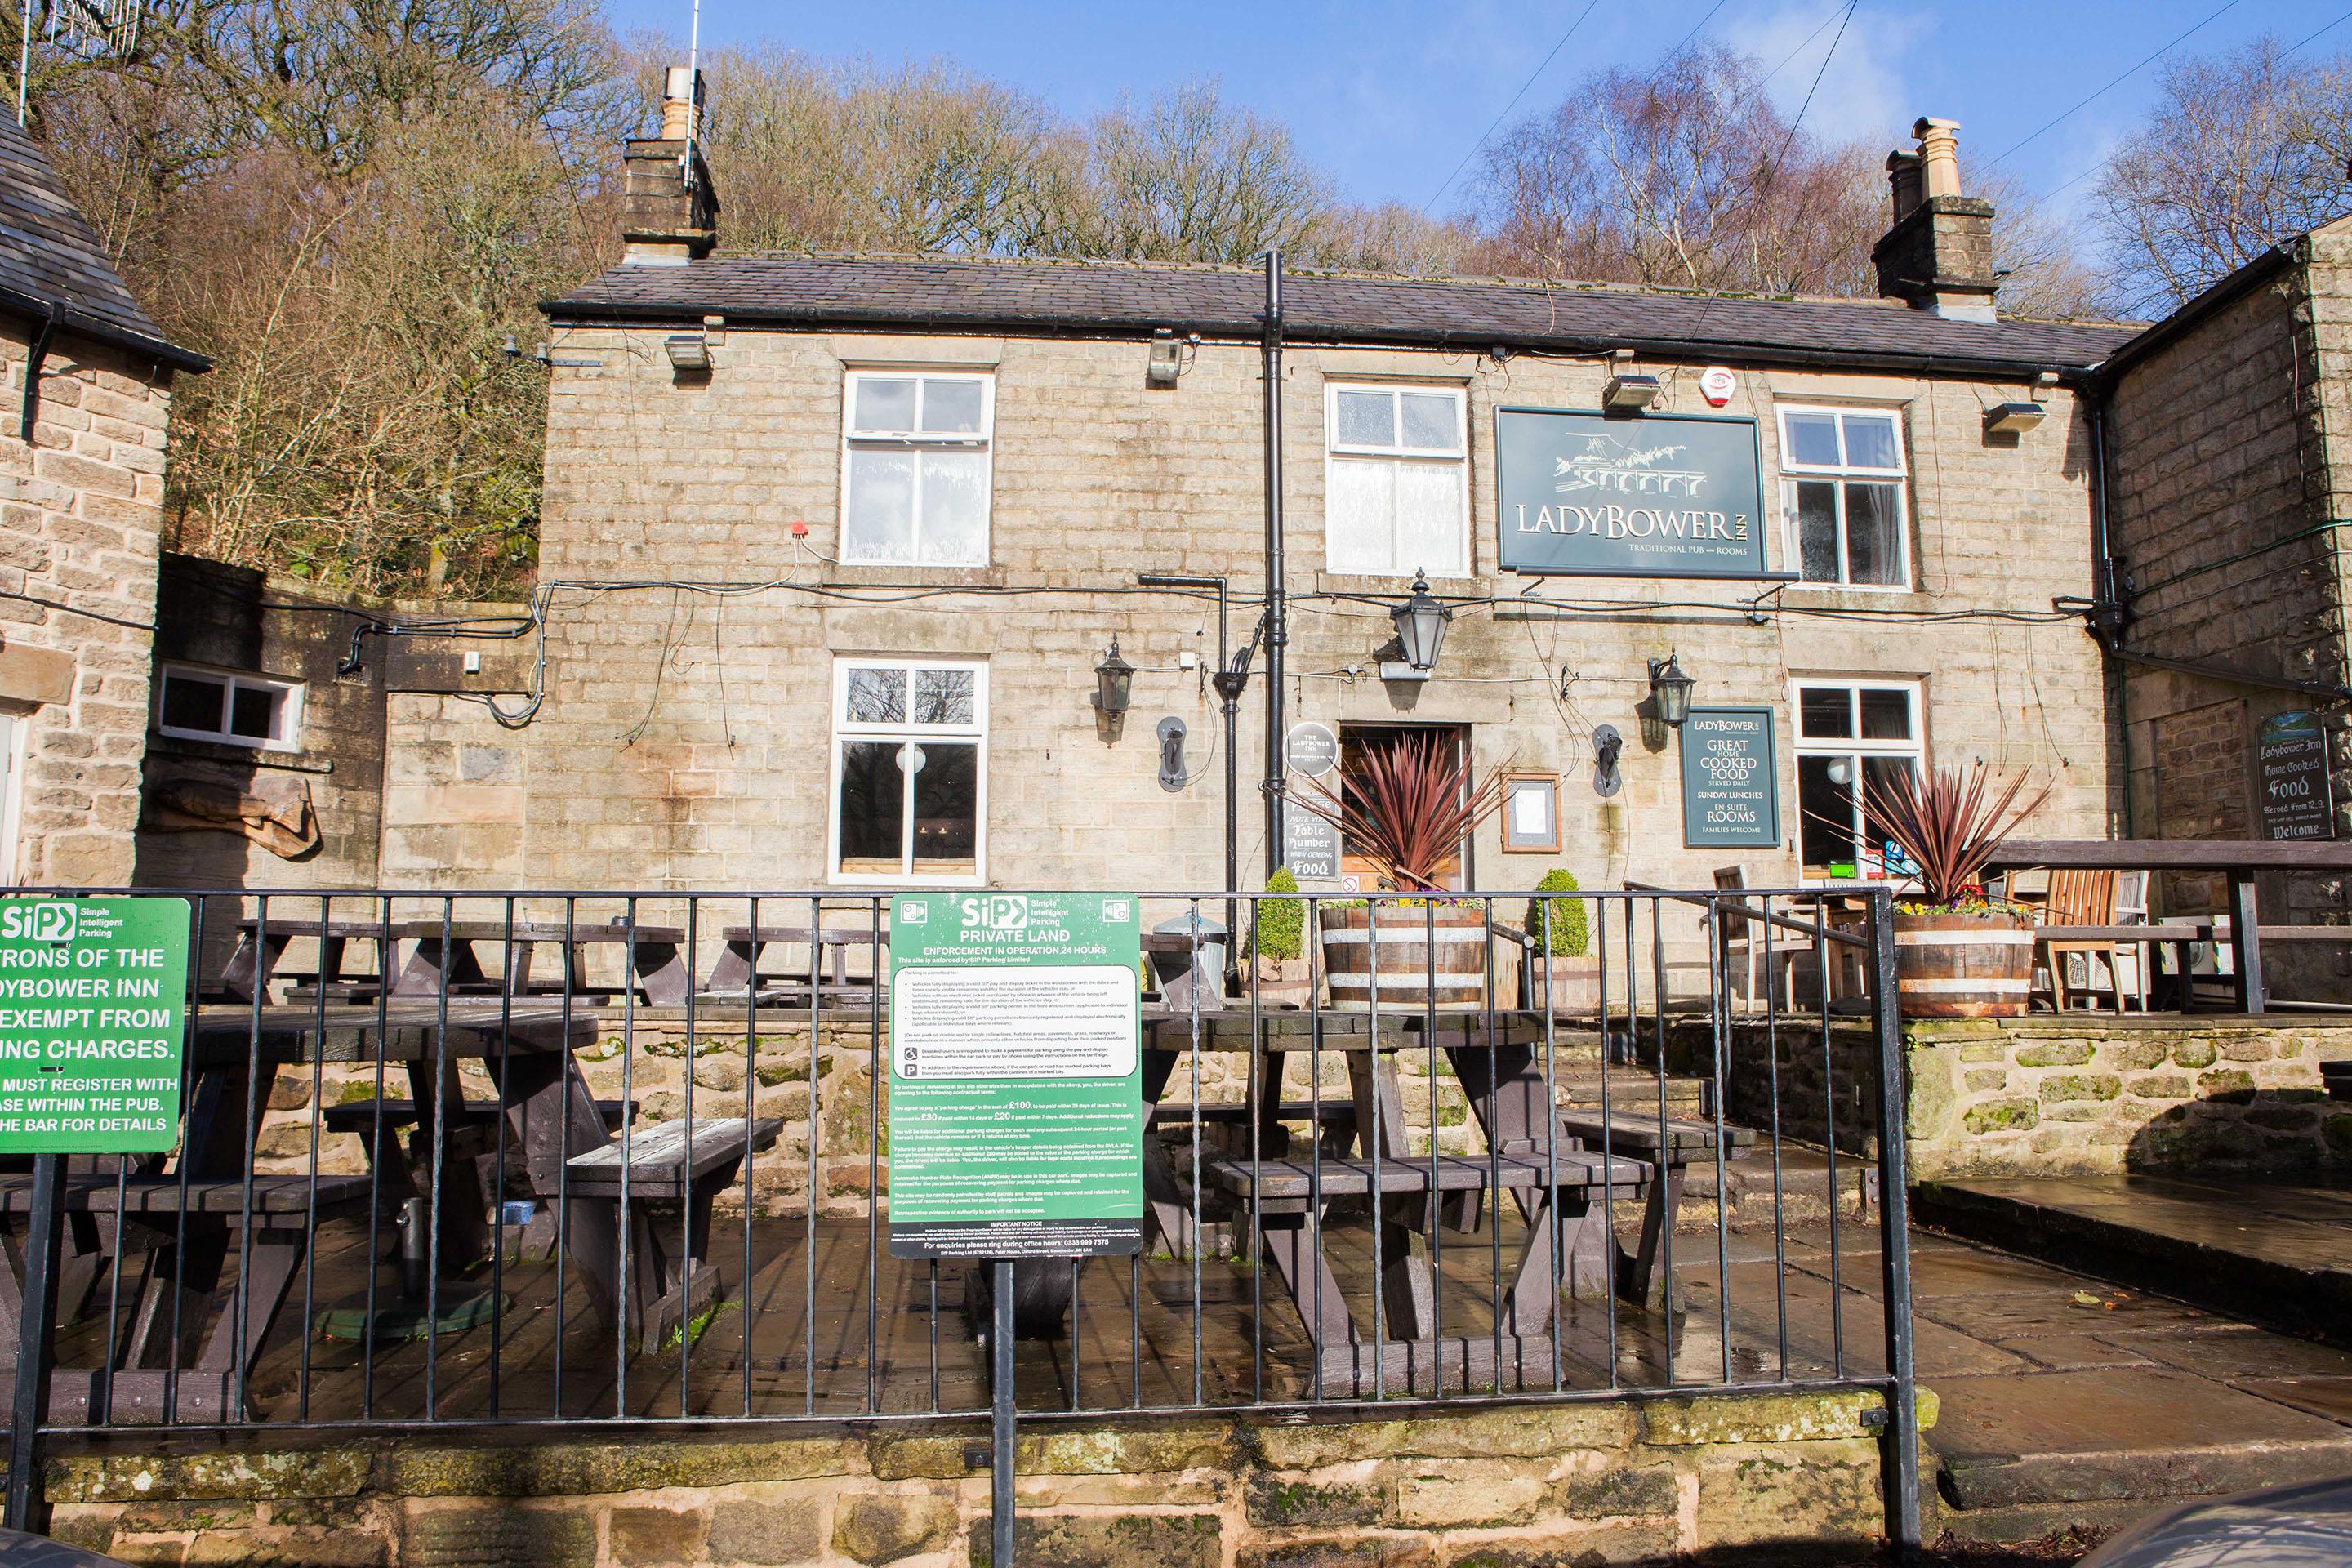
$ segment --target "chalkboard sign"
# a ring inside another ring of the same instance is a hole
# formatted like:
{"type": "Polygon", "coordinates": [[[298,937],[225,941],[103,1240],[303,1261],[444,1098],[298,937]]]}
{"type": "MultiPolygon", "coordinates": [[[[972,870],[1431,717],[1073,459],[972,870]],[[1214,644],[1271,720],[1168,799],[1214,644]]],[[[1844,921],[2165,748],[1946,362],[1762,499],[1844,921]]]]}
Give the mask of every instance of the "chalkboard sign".
{"type": "Polygon", "coordinates": [[[1780,842],[1774,715],[1769,708],[1693,708],[1681,730],[1682,787],[1685,840],[1692,847],[1777,847],[1780,842]]]}
{"type": "Polygon", "coordinates": [[[2261,723],[2257,737],[2258,800],[2264,837],[2270,840],[2326,840],[2334,837],[2332,805],[2326,736],[2316,716],[2307,710],[2277,714],[2261,723]]]}
{"type": "Polygon", "coordinates": [[[1498,561],[1506,570],[1535,574],[1664,578],[1762,578],[1767,572],[1757,434],[1753,420],[1716,416],[1650,416],[1630,419],[1559,409],[1506,408],[1496,411],[1498,561]]]}
{"type": "Polygon", "coordinates": [[[1282,864],[1302,881],[1337,879],[1340,874],[1341,846],[1337,826],[1293,805],[1284,812],[1282,864]]]}

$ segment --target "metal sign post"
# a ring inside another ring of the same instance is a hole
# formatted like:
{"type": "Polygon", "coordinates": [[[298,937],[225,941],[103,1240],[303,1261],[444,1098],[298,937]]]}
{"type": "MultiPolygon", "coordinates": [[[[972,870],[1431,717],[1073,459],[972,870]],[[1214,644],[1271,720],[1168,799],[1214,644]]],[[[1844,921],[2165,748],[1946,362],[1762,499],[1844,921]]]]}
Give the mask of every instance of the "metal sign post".
{"type": "MultiPolygon", "coordinates": [[[[992,1563],[1010,1568],[1013,1552],[1015,1259],[1074,1264],[1046,1271],[1072,1283],[1076,1258],[1137,1254],[1142,1232],[1139,908],[1133,895],[982,893],[901,895],[891,900],[888,1141],[891,1161],[889,1247],[893,1258],[966,1260],[978,1265],[970,1288],[987,1280],[992,1310],[988,1330],[992,1387],[992,1563]]],[[[1024,1304],[1024,1315],[1055,1306],[1043,1299],[1024,1304]]]]}
{"type": "Polygon", "coordinates": [[[34,1154],[31,1228],[26,1241],[5,1506],[5,1528],[45,1532],[48,1510],[38,1488],[38,1438],[51,1384],[65,1158],[69,1153],[169,1152],[178,1134],[191,906],[184,899],[15,899],[0,903],[0,996],[16,1004],[0,1015],[0,1154],[34,1154]]]}

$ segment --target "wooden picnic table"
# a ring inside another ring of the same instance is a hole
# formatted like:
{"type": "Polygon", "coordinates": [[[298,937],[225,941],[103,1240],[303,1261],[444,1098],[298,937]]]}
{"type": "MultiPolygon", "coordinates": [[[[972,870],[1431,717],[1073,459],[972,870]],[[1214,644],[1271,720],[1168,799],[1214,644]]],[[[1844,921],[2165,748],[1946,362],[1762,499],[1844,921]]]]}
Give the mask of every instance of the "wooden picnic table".
{"type": "MultiPolygon", "coordinates": [[[[1318,1016],[1261,1014],[1256,1039],[1246,1010],[1202,1014],[1164,1005],[1147,1008],[1141,1087],[1147,1106],[1160,1100],[1181,1053],[1191,1048],[1255,1055],[1257,1072],[1247,1097],[1258,1121],[1257,1158],[1212,1162],[1206,1176],[1256,1210],[1262,1244],[1315,1347],[1323,1386],[1349,1389],[1417,1387],[1438,1375],[1505,1377],[1548,1356],[1560,1284],[1574,1297],[1615,1292],[1637,1302],[1649,1298],[1655,1256],[1627,1255],[1610,1231],[1610,1199],[1639,1195],[1652,1182],[1652,1163],[1580,1145],[1556,1106],[1544,1068],[1545,1025],[1542,1013],[1517,1009],[1381,1016],[1377,1032],[1369,1015],[1326,1009],[1318,1016]],[[1437,1337],[1440,1322],[1433,1268],[1412,1243],[1449,1221],[1458,1229],[1475,1226],[1490,1189],[1509,1194],[1527,1226],[1492,1334],[1437,1337]],[[1395,1056],[1405,1049],[1444,1053],[1493,1154],[1456,1158],[1412,1152],[1395,1056]],[[1285,1059],[1291,1053],[1336,1050],[1348,1067],[1352,1121],[1334,1130],[1340,1152],[1292,1156],[1286,1125],[1298,1108],[1279,1100],[1285,1059]],[[1382,1345],[1356,1320],[1318,1243],[1329,1199],[1360,1196],[1380,1205],[1378,1277],[1382,1345]]],[[[1178,1185],[1157,1146],[1146,1142],[1146,1203],[1161,1232],[1173,1237],[1184,1208],[1178,1185]]]]}
{"type": "MultiPolygon", "coordinates": [[[[110,1396],[117,1419],[159,1419],[168,1387],[179,1420],[247,1418],[231,1405],[287,1297],[317,1223],[341,1213],[364,1213],[383,1195],[367,1176],[253,1174],[261,1102],[278,1068],[321,1063],[396,1066],[405,1077],[411,1113],[442,1135],[411,1142],[407,1191],[439,1194],[439,1259],[445,1274],[488,1258],[490,1241],[479,1145],[499,1129],[468,1109],[457,1069],[467,1059],[491,1063],[513,1171],[537,1201],[562,1208],[566,1254],[598,1315],[653,1342],[714,1298],[717,1274],[703,1259],[712,1200],[751,1151],[771,1146],[782,1130],[778,1121],[696,1118],[690,1140],[684,1121],[613,1130],[572,1054],[597,1038],[604,1018],[567,999],[432,995],[382,998],[373,1005],[245,1003],[198,1007],[190,1022],[189,1078],[177,1163],[144,1161],[118,1203],[114,1173],[94,1168],[68,1179],[68,1211],[125,1215],[125,1248],[145,1255],[130,1327],[111,1368],[59,1371],[50,1407],[61,1418],[99,1415],[110,1396]],[[250,1289],[220,1310],[240,1320],[205,1325],[237,1255],[250,1289]],[[629,1206],[665,1205],[659,1217],[635,1216],[623,1250],[623,1190],[629,1206]]],[[[0,1282],[0,1318],[11,1316],[19,1285],[13,1273],[0,1282]]],[[[0,1177],[0,1212],[4,1210],[26,1178],[0,1177]]],[[[110,1246],[111,1219],[97,1234],[110,1246]]]]}
{"type": "Polygon", "coordinates": [[[706,994],[742,992],[759,984],[759,954],[769,944],[782,943],[812,947],[808,984],[813,987],[827,987],[824,975],[830,954],[831,989],[839,994],[869,991],[882,970],[878,961],[870,969],[873,978],[853,988],[846,967],[851,950],[861,950],[874,955],[887,950],[888,931],[887,925],[877,934],[871,925],[861,927],[762,923],[756,928],[748,924],[725,926],[721,932],[725,946],[705,985],[706,994]]]}
{"type": "Polygon", "coordinates": [[[360,978],[342,974],[344,950],[352,940],[374,941],[394,950],[402,942],[413,943],[405,963],[395,966],[380,954],[381,970],[393,974],[393,995],[472,994],[571,993],[581,999],[600,996],[586,976],[586,951],[599,945],[625,945],[630,980],[653,1005],[682,1005],[692,984],[682,950],[687,935],[682,928],[663,925],[590,924],[537,921],[408,919],[387,922],[306,921],[249,916],[236,922],[241,938],[222,975],[222,990],[236,999],[265,998],[288,946],[296,939],[315,939],[321,944],[317,984],[331,1001],[363,1001],[369,989],[383,984],[382,974],[360,978]],[[533,960],[541,947],[554,947],[564,953],[564,979],[533,986],[533,960]],[[496,979],[486,972],[475,946],[484,942],[499,944],[505,954],[496,979]]]}
{"type": "MultiPolygon", "coordinates": [[[[2325,841],[2135,839],[2118,840],[2012,840],[2000,846],[1987,870],[2037,868],[2073,870],[2210,871],[2226,875],[2231,886],[2229,943],[2232,956],[2234,999],[2237,1010],[2255,1016],[2268,1011],[2268,999],[2261,971],[2261,949],[2264,940],[2352,942],[2352,928],[2264,926],[2259,921],[2255,879],[2261,871],[2352,872],[2352,844],[2325,841]]],[[[2068,928],[2039,928],[2039,935],[2068,928]]],[[[2184,1009],[2189,999],[2185,983],[2182,998],[2184,1009]]]]}
{"type": "Polygon", "coordinates": [[[381,984],[383,959],[379,954],[379,975],[354,979],[341,973],[348,944],[353,941],[372,941],[388,948],[397,938],[399,923],[341,921],[330,921],[255,916],[237,921],[238,942],[221,976],[221,988],[230,997],[247,1000],[264,994],[289,945],[298,938],[320,942],[317,983],[323,987],[360,987],[381,984]]]}
{"type": "Polygon", "coordinates": [[[637,987],[652,1006],[683,1005],[693,985],[683,951],[687,934],[683,928],[664,925],[488,920],[446,921],[426,919],[404,922],[394,928],[395,935],[416,943],[392,988],[394,995],[509,992],[518,995],[535,994],[531,964],[540,947],[554,947],[563,953],[564,977],[551,987],[540,985],[537,994],[569,993],[576,997],[600,994],[588,984],[585,950],[602,944],[625,947],[624,984],[637,987]],[[501,975],[494,980],[484,972],[475,947],[479,942],[500,943],[506,954],[501,975]]]}

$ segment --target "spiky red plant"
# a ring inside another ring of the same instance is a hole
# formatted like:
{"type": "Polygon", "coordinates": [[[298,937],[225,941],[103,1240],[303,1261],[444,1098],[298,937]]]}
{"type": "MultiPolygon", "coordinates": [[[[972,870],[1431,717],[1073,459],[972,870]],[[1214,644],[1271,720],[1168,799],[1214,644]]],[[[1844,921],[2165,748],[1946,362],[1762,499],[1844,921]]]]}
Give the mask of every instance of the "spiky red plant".
{"type": "Polygon", "coordinates": [[[1906,769],[1861,780],[1864,805],[1915,865],[1928,901],[1953,905],[1981,886],[1985,870],[2000,846],[2028,816],[2049,798],[2053,787],[2046,783],[2022,805],[2013,805],[2028,781],[2023,773],[2013,776],[1993,795],[1987,767],[1978,762],[1964,773],[1958,767],[1938,768],[1924,773],[1906,769]]]}
{"type": "Polygon", "coordinates": [[[1341,774],[1341,787],[1336,791],[1309,775],[1295,775],[1291,803],[1339,826],[1359,854],[1372,861],[1400,891],[1442,891],[1435,876],[1444,861],[1457,853],[1465,838],[1503,805],[1505,784],[1500,768],[1473,786],[1469,766],[1453,745],[1433,735],[1407,735],[1393,746],[1365,750],[1341,774]]]}

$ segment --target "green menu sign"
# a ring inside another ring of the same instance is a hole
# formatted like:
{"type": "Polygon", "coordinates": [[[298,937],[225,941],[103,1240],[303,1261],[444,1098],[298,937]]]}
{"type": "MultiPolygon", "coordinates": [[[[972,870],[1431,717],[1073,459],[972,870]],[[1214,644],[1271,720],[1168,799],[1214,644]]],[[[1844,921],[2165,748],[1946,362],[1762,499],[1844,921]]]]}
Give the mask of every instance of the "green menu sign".
{"type": "Polygon", "coordinates": [[[1687,847],[1777,847],[1780,841],[1773,712],[1768,708],[1691,708],[1680,733],[1685,842],[1687,847]]]}
{"type": "Polygon", "coordinates": [[[898,1258],[1001,1258],[1134,1255],[1141,1244],[1140,943],[1137,900],[1128,895],[978,893],[898,895],[890,901],[889,1251],[898,1258]]]}
{"type": "Polygon", "coordinates": [[[181,899],[25,899],[0,900],[0,1153],[153,1152],[173,1148],[178,1130],[190,909],[181,899]]]}

